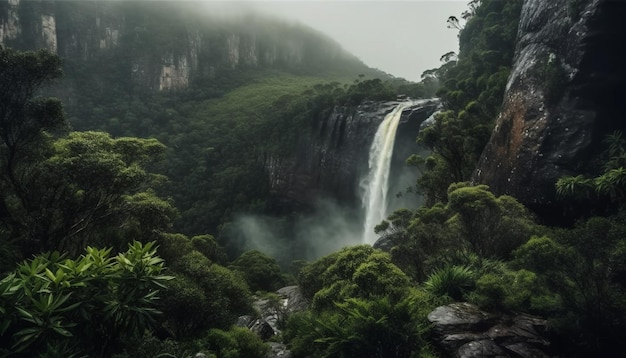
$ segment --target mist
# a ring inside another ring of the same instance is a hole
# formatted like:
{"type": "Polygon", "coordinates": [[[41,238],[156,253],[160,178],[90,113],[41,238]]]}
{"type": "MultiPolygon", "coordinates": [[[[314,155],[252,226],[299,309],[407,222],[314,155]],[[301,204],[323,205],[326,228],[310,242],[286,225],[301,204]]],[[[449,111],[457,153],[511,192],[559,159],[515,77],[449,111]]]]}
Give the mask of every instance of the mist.
{"type": "Polygon", "coordinates": [[[467,9],[467,1],[425,0],[399,1],[265,1],[216,1],[204,0],[203,5],[208,14],[219,16],[240,17],[258,14],[277,18],[284,21],[306,25],[330,37],[342,46],[345,50],[354,55],[370,67],[377,68],[391,75],[413,81],[420,81],[423,71],[441,66],[440,58],[443,54],[453,51],[458,51],[458,31],[447,27],[446,19],[452,15],[459,17],[463,11],[467,9]]]}
{"type": "Polygon", "coordinates": [[[228,239],[241,250],[258,250],[274,258],[286,269],[293,260],[314,260],[348,246],[362,244],[362,219],[360,210],[338,205],[333,199],[319,199],[315,204],[313,210],[308,213],[295,216],[285,216],[281,217],[257,215],[241,214],[236,216],[227,231],[228,239]]]}

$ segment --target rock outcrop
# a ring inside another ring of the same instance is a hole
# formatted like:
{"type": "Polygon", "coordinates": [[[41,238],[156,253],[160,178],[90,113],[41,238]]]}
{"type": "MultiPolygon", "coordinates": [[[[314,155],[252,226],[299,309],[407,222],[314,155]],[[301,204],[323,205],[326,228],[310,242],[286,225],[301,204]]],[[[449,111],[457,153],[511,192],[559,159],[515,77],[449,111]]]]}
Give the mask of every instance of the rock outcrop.
{"type": "MultiPolygon", "coordinates": [[[[219,73],[245,68],[270,67],[274,66],[298,68],[302,66],[332,67],[336,65],[360,63],[358,59],[345,51],[335,42],[310,29],[292,24],[284,23],[254,15],[238,20],[227,19],[215,10],[196,3],[161,1],[158,7],[149,2],[135,1],[36,1],[0,0],[0,45],[23,49],[47,49],[69,59],[74,67],[94,66],[92,75],[106,77],[106,70],[123,71],[139,88],[159,91],[186,88],[195,80],[209,81],[219,73]]],[[[72,72],[75,68],[69,67],[65,71],[72,72]]]]}
{"type": "Polygon", "coordinates": [[[280,325],[285,323],[289,314],[307,309],[309,304],[302,294],[298,286],[288,286],[275,291],[278,296],[277,301],[264,298],[258,299],[252,304],[258,313],[257,318],[249,315],[238,317],[237,326],[246,327],[259,335],[263,340],[267,340],[275,335],[280,333],[280,325]]]}
{"type": "MultiPolygon", "coordinates": [[[[283,205],[289,208],[300,205],[311,207],[316,199],[331,196],[341,203],[355,206],[358,195],[359,181],[367,169],[369,150],[378,126],[389,112],[393,110],[400,102],[390,101],[388,102],[367,102],[355,107],[335,107],[331,113],[318,118],[315,129],[301,138],[296,149],[292,155],[285,157],[271,157],[266,160],[266,165],[270,178],[271,191],[279,206],[283,205]]],[[[397,132],[394,150],[395,166],[392,162],[392,169],[404,166],[404,162],[410,153],[416,153],[420,148],[415,142],[421,123],[427,119],[439,108],[440,104],[436,98],[405,109],[397,132]]]]}
{"type": "Polygon", "coordinates": [[[546,328],[546,321],[537,317],[526,315],[508,316],[492,314],[481,310],[477,307],[468,303],[455,303],[445,306],[438,307],[428,315],[429,321],[433,323],[434,339],[438,346],[452,357],[461,358],[509,357],[522,358],[547,358],[550,344],[541,334],[546,328]]]}
{"type": "Polygon", "coordinates": [[[559,0],[550,1],[526,0],[523,5],[513,66],[507,85],[502,108],[490,140],[483,153],[474,176],[474,182],[489,185],[495,193],[511,195],[540,213],[554,214],[555,182],[563,175],[581,174],[596,175],[602,164],[595,159],[603,149],[602,139],[613,131],[626,129],[623,119],[626,114],[626,69],[621,60],[626,47],[626,31],[621,22],[626,3],[618,1],[590,0],[581,1],[559,0]]]}
{"type": "MultiPolygon", "coordinates": [[[[278,296],[278,301],[266,299],[259,299],[255,301],[253,305],[258,313],[257,317],[247,315],[239,317],[236,325],[242,327],[247,327],[265,341],[270,339],[281,332],[279,326],[285,322],[289,314],[307,309],[309,305],[308,301],[302,294],[298,286],[288,286],[275,291],[278,296]]],[[[289,358],[293,355],[287,348],[285,344],[277,342],[267,342],[271,349],[268,353],[268,358],[289,358]]]]}

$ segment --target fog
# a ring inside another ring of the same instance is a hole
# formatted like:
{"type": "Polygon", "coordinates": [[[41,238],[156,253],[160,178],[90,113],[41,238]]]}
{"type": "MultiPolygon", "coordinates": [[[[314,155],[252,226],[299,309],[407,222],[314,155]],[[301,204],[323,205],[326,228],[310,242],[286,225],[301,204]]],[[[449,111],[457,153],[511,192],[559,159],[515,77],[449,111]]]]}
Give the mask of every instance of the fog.
{"type": "Polygon", "coordinates": [[[458,31],[447,27],[446,19],[452,15],[459,17],[463,11],[467,9],[467,1],[449,1],[443,0],[427,1],[248,1],[204,1],[212,13],[229,14],[254,11],[273,16],[289,21],[305,24],[327,35],[339,43],[344,49],[358,57],[367,65],[384,71],[394,76],[418,82],[423,71],[441,66],[440,57],[445,53],[458,50],[458,31]]]}
{"type": "Polygon", "coordinates": [[[242,250],[257,250],[275,258],[285,269],[293,260],[314,260],[348,246],[362,244],[362,221],[360,210],[352,209],[338,206],[332,199],[321,199],[315,205],[312,212],[293,217],[277,217],[241,214],[235,217],[226,234],[230,242],[242,250]]]}
{"type": "MultiPolygon", "coordinates": [[[[458,31],[447,27],[446,19],[452,15],[459,17],[467,7],[467,1],[233,1],[214,1],[204,0],[204,6],[211,15],[228,17],[258,13],[285,21],[305,24],[337,41],[344,49],[356,56],[367,65],[408,80],[419,81],[423,71],[441,66],[440,55],[458,50],[458,31]]],[[[341,207],[329,199],[319,201],[311,212],[294,217],[276,217],[242,214],[237,215],[224,234],[228,237],[228,241],[239,250],[259,250],[277,259],[283,267],[287,267],[291,261],[299,259],[313,260],[347,246],[363,243],[363,215],[360,207],[352,208],[341,207]]],[[[396,193],[401,193],[416,181],[415,169],[402,168],[394,171],[395,180],[390,184],[389,197],[395,201],[390,207],[417,207],[420,199],[410,193],[394,199],[396,193]]],[[[402,157],[402,163],[409,153],[396,153],[393,157],[402,157]]]]}

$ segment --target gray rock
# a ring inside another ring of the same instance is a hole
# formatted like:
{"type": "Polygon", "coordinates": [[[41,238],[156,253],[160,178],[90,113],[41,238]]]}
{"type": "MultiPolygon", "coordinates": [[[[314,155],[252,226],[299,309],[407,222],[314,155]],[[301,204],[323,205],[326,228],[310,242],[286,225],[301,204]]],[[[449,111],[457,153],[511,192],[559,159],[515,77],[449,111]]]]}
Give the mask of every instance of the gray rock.
{"type": "Polygon", "coordinates": [[[626,32],[618,19],[626,8],[624,1],[586,0],[580,14],[571,14],[570,0],[526,0],[523,5],[518,32],[516,50],[501,109],[489,142],[483,152],[472,181],[477,184],[488,184],[494,193],[511,195],[547,219],[558,220],[555,215],[564,203],[555,201],[555,181],[565,175],[597,175],[602,168],[590,159],[605,148],[602,142],[606,135],[625,128],[622,119],[626,114],[622,100],[626,94],[626,71],[620,60],[626,48],[626,32]],[[547,79],[546,70],[559,74],[560,82],[547,79]],[[598,56],[606,59],[606,63],[599,61],[598,56]]]}
{"type": "MultiPolygon", "coordinates": [[[[363,168],[367,167],[370,146],[379,125],[387,114],[393,110],[400,102],[396,101],[386,102],[366,102],[358,106],[336,107],[329,113],[322,113],[315,123],[315,130],[304,133],[298,141],[298,147],[289,155],[264,158],[265,166],[269,174],[271,193],[279,205],[286,208],[301,207],[314,207],[319,197],[333,197],[339,204],[351,206],[359,204],[355,188],[358,188],[363,168]]],[[[415,142],[421,123],[439,108],[440,102],[436,99],[432,99],[410,108],[405,109],[397,131],[395,148],[404,148],[416,154],[420,148],[415,142]]],[[[398,153],[403,165],[407,155],[398,153]]]]}
{"type": "Polygon", "coordinates": [[[267,358],[292,358],[292,354],[287,348],[285,344],[273,342],[269,342],[268,345],[270,346],[270,350],[268,353],[267,358]]]}
{"type": "Polygon", "coordinates": [[[275,332],[271,325],[264,319],[257,319],[252,322],[248,328],[253,332],[257,334],[261,339],[265,341],[271,339],[275,334],[275,332]]]}
{"type": "Polygon", "coordinates": [[[287,314],[291,313],[305,310],[308,308],[309,304],[308,300],[303,296],[299,287],[294,285],[281,288],[276,292],[284,301],[283,303],[287,314]]]}
{"type": "Polygon", "coordinates": [[[545,352],[526,343],[514,343],[516,344],[505,345],[504,348],[507,352],[510,352],[513,357],[526,358],[550,358],[545,352]]]}
{"type": "Polygon", "coordinates": [[[474,305],[467,303],[453,303],[453,304],[438,307],[428,315],[428,320],[434,324],[436,332],[442,335],[452,334],[467,331],[478,331],[483,330],[491,326],[495,321],[496,316],[483,311],[474,305]]]}
{"type": "Polygon", "coordinates": [[[551,343],[540,334],[545,331],[547,323],[541,318],[523,314],[515,316],[499,315],[482,311],[474,305],[467,303],[454,303],[449,305],[438,307],[428,315],[429,321],[433,323],[433,338],[438,346],[452,356],[465,358],[474,357],[504,357],[543,358],[549,356],[545,353],[551,343]]]}
{"type": "Polygon", "coordinates": [[[246,327],[258,334],[262,339],[266,340],[280,333],[280,327],[286,320],[288,315],[294,312],[305,310],[309,304],[300,291],[299,286],[288,286],[280,289],[276,292],[279,297],[279,302],[273,301],[266,299],[258,299],[253,302],[253,306],[258,313],[257,318],[248,315],[239,317],[236,326],[246,327]]]}
{"type": "Polygon", "coordinates": [[[252,323],[253,323],[254,319],[254,317],[250,315],[239,316],[235,326],[242,327],[244,327],[249,328],[252,323]]]}
{"type": "Polygon", "coordinates": [[[463,332],[465,333],[448,334],[441,337],[440,344],[446,351],[453,352],[457,350],[462,346],[466,344],[471,342],[483,340],[485,338],[484,334],[480,333],[471,333],[463,332]]]}
{"type": "Polygon", "coordinates": [[[497,358],[507,358],[509,357],[501,347],[500,347],[494,342],[490,340],[479,340],[470,342],[460,347],[457,351],[455,355],[456,358],[486,358],[490,357],[497,358]]]}

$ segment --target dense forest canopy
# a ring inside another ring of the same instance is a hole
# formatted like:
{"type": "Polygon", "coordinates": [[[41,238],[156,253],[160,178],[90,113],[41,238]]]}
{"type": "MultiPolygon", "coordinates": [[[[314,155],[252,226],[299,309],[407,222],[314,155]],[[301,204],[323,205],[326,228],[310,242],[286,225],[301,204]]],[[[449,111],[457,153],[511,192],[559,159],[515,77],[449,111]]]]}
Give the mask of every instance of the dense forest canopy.
{"type": "MultiPolygon", "coordinates": [[[[521,312],[547,319],[546,345],[540,347],[547,356],[613,356],[626,327],[626,218],[623,212],[625,143],[618,131],[606,139],[605,170],[596,177],[568,176],[554,184],[561,200],[611,199],[611,211],[581,210],[578,222],[570,227],[546,227],[514,197],[494,194],[487,185],[472,185],[469,180],[498,115],[515,51],[517,28],[524,1],[472,0],[462,17],[450,16],[448,23],[459,35],[460,53],[446,53],[441,67],[425,72],[420,84],[388,77],[343,54],[330,67],[308,62],[234,66],[217,53],[202,52],[215,67],[181,88],[156,91],[155,83],[133,75],[133,58],[142,56],[144,70],[162,46],[184,52],[178,36],[197,25],[200,16],[176,7],[170,13],[147,9],[141,2],[110,3],[24,2],[20,16],[27,20],[47,5],[68,20],[58,33],[66,35],[89,28],[88,22],[80,23],[93,7],[127,7],[129,32],[119,38],[119,47],[83,58],[69,56],[71,49],[58,49],[64,58],[44,50],[24,52],[38,40],[29,36],[0,49],[0,356],[15,357],[189,357],[199,352],[212,357],[267,357],[269,337],[235,325],[241,316],[260,317],[259,301],[273,310],[280,334],[270,333],[269,340],[286,344],[294,357],[441,357],[450,355],[434,342],[428,315],[436,306],[466,301],[505,318],[521,312]],[[444,108],[416,139],[430,149],[430,154],[407,159],[422,172],[413,190],[426,198],[424,206],[399,209],[375,228],[387,250],[365,245],[347,247],[311,262],[295,261],[287,269],[262,251],[224,250],[229,236],[223,233],[237,211],[294,215],[280,211],[270,198],[263,158],[289,153],[315,122],[338,106],[353,108],[362,102],[396,99],[399,94],[419,98],[437,91],[444,108]],[[298,285],[307,308],[286,313],[284,303],[274,292],[285,285],[298,285]],[[188,18],[188,22],[169,21],[171,17],[188,18]],[[97,68],[105,75],[91,78],[97,68]]],[[[267,46],[283,34],[286,25],[256,18],[245,23],[211,23],[200,29],[221,43],[235,26],[242,33],[262,23],[258,46],[267,46]]],[[[292,35],[314,47],[337,48],[310,30],[292,29],[292,35]]],[[[569,1],[571,18],[578,20],[585,1],[569,1]]]]}
{"type": "MultiPolygon", "coordinates": [[[[178,231],[192,235],[207,233],[217,234],[220,226],[231,219],[234,212],[269,213],[276,209],[269,201],[264,158],[291,151],[303,125],[310,126],[336,104],[356,105],[365,99],[393,99],[397,93],[418,97],[425,96],[435,91],[435,82],[410,83],[370,68],[342,49],[335,42],[312,29],[251,14],[239,17],[215,17],[198,10],[193,3],[166,3],[158,7],[132,2],[60,2],[52,4],[59,15],[58,30],[59,53],[64,57],[64,77],[50,93],[64,100],[68,118],[73,129],[105,131],[114,136],[132,136],[156,138],[166,146],[164,160],[149,166],[156,172],[168,177],[169,181],[155,190],[162,196],[173,200],[181,215],[173,222],[178,231]],[[110,31],[94,39],[81,37],[81,33],[96,33],[103,30],[92,28],[95,21],[108,25],[110,31]],[[164,82],[163,70],[172,82],[184,81],[184,88],[157,91],[164,82]],[[188,77],[178,73],[190,67],[188,77]],[[82,38],[82,42],[74,44],[74,38],[82,38]],[[96,48],[88,41],[99,41],[96,48]]],[[[13,44],[15,48],[29,48],[34,40],[26,38],[13,44]]],[[[19,11],[33,17],[37,15],[37,6],[29,5],[19,11]]]]}

